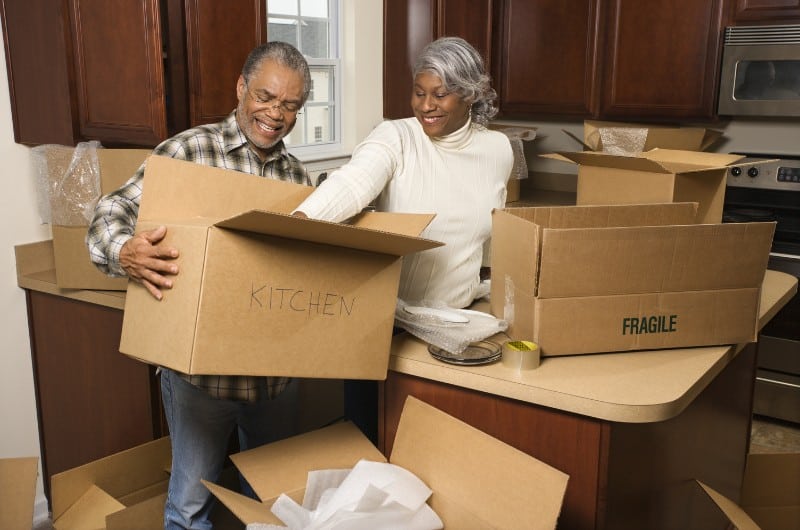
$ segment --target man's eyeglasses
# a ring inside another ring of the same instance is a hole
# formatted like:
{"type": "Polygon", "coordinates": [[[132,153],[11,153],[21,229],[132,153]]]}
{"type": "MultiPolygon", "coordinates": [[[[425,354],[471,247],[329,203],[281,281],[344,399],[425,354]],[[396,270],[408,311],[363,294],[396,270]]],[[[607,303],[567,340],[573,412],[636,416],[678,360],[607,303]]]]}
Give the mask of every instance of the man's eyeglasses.
{"type": "Polygon", "coordinates": [[[267,92],[256,93],[246,86],[246,90],[251,99],[258,105],[266,106],[270,110],[280,110],[282,115],[296,115],[302,106],[300,103],[291,101],[281,101],[267,92]]]}

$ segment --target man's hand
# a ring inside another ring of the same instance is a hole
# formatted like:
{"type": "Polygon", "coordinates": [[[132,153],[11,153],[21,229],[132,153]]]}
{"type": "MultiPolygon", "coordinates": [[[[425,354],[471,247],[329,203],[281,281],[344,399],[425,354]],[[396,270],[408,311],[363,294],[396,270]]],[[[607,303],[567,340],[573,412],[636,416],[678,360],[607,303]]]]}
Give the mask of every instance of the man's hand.
{"type": "Polygon", "coordinates": [[[178,274],[178,266],[172,261],[180,255],[176,248],[160,245],[166,234],[167,230],[165,226],[161,226],[155,229],[138,234],[126,242],[121,249],[119,257],[121,266],[127,273],[129,278],[142,284],[155,299],[161,300],[163,296],[161,289],[170,289],[173,285],[173,280],[167,276],[173,276],[178,274]]]}

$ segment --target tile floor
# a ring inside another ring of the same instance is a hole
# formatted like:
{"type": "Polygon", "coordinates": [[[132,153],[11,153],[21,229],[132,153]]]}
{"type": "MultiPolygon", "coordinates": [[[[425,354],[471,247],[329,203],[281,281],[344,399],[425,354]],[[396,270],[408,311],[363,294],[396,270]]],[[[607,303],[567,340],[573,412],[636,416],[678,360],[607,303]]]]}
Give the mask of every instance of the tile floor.
{"type": "Polygon", "coordinates": [[[783,422],[765,417],[755,416],[753,422],[751,433],[750,452],[755,453],[784,452],[800,452],[800,424],[787,422],[783,422]]]}

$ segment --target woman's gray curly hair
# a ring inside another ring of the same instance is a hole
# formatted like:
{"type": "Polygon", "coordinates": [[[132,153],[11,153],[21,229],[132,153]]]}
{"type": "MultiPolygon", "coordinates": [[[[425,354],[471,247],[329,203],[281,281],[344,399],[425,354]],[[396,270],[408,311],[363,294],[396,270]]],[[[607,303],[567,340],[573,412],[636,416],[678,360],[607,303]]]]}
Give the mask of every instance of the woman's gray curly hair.
{"type": "Polygon", "coordinates": [[[413,71],[414,77],[424,72],[432,73],[440,78],[448,91],[458,95],[471,103],[471,116],[473,123],[484,126],[499,112],[495,102],[497,96],[496,91],[490,87],[490,79],[485,70],[483,58],[466,40],[456,37],[442,37],[430,43],[422,50],[415,63],[413,71]]]}

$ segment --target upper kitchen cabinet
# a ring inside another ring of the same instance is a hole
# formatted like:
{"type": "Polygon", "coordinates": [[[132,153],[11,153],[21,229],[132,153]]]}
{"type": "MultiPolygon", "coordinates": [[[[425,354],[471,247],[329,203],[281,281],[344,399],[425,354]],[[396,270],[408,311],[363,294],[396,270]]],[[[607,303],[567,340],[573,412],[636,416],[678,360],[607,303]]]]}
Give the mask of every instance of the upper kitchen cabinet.
{"type": "Polygon", "coordinates": [[[52,143],[72,145],[85,140],[98,140],[104,145],[130,145],[152,147],[172,134],[191,126],[217,121],[236,107],[235,85],[243,60],[252,47],[266,40],[266,14],[263,0],[230,0],[224,3],[206,0],[5,0],[1,4],[15,138],[18,143],[33,145],[52,143]]]}
{"type": "Polygon", "coordinates": [[[547,114],[588,116],[592,114],[595,106],[595,79],[597,71],[599,0],[541,0],[534,2],[527,0],[504,0],[496,2],[495,42],[493,78],[498,92],[501,117],[530,117],[547,114]]]}
{"type": "Polygon", "coordinates": [[[601,92],[599,116],[603,118],[622,119],[714,119],[724,20],[723,0],[672,0],[668,2],[643,2],[639,0],[610,0],[605,8],[605,34],[600,82],[601,92]]]}
{"type": "Polygon", "coordinates": [[[384,118],[391,119],[410,117],[412,113],[410,106],[413,62],[426,44],[442,36],[459,36],[471,43],[484,57],[488,65],[491,59],[493,0],[384,0],[384,65],[383,72],[384,118]]]}
{"type": "Polygon", "coordinates": [[[735,0],[733,8],[732,20],[734,25],[765,24],[792,24],[800,22],[800,0],[735,0]]]}

